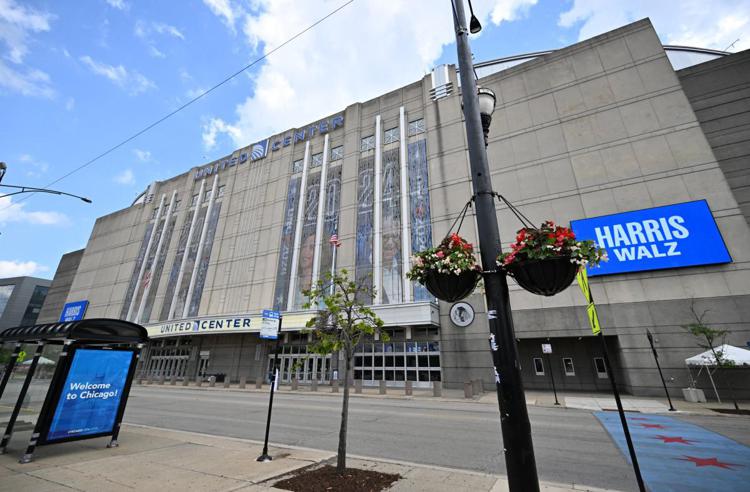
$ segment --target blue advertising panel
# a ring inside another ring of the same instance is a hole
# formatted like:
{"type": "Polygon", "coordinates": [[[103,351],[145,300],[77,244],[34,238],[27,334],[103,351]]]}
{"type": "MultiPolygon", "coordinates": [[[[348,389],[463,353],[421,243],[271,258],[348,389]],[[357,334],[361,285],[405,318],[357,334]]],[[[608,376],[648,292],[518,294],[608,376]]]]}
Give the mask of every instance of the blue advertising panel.
{"type": "Polygon", "coordinates": [[[59,322],[66,322],[82,320],[85,314],[89,301],[87,300],[83,300],[74,302],[66,303],[62,311],[59,322]]]}
{"type": "Polygon", "coordinates": [[[122,350],[77,349],[74,353],[72,362],[60,394],[45,440],[47,442],[77,438],[82,436],[105,435],[111,433],[115,424],[123,392],[126,386],[130,367],[134,360],[134,352],[122,350]]]}
{"type": "Polygon", "coordinates": [[[609,261],[601,263],[599,267],[589,268],[588,275],[592,276],[732,262],[706,200],[695,201],[586,219],[571,221],[571,227],[577,238],[594,240],[599,246],[607,250],[609,261]]]}

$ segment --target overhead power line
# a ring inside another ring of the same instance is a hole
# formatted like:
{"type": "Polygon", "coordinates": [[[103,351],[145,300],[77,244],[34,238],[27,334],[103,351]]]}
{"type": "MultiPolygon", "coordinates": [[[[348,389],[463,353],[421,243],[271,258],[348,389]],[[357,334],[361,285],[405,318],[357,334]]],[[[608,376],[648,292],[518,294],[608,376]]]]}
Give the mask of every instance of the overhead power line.
{"type": "MultiPolygon", "coordinates": [[[[262,61],[271,55],[307,32],[311,30],[335,14],[354,2],[354,0],[349,0],[338,7],[264,54],[230,75],[211,87],[164,116],[151,123],[145,127],[67,173],[45,185],[45,188],[53,185],[82,170],[142,135],[209,94],[233,79],[262,61]]],[[[30,194],[15,203],[23,201],[31,197],[30,194]]]]}

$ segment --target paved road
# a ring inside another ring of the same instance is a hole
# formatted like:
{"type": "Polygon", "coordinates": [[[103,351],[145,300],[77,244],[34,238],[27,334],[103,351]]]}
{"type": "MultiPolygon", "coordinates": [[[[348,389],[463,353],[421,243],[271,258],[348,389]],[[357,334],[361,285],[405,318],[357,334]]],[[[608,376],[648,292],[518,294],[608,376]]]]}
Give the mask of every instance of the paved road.
{"type": "MultiPolygon", "coordinates": [[[[385,399],[352,397],[350,413],[349,453],[502,474],[505,470],[502,454],[497,406],[484,403],[385,399]]],[[[626,491],[637,490],[630,466],[591,412],[580,410],[529,406],[538,470],[542,480],[583,484],[626,491]]],[[[174,388],[133,387],[125,417],[126,422],[212,434],[262,440],[266,417],[268,394],[174,388]]],[[[280,393],[275,397],[271,442],[336,451],[341,401],[337,396],[280,393]]],[[[750,426],[747,418],[690,416],[680,418],[723,434],[745,444],[750,444],[750,426]]]]}

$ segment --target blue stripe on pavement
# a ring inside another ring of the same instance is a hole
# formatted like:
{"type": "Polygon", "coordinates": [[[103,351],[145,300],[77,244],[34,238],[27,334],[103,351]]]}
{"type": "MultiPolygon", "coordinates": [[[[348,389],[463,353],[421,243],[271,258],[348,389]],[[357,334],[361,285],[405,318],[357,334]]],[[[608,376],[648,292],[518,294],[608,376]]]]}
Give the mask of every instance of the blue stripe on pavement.
{"type": "MultiPolygon", "coordinates": [[[[704,492],[708,491],[737,492],[750,492],[750,447],[746,446],[721,435],[698,426],[667,416],[632,413],[625,413],[644,482],[651,492],[704,492]]],[[[630,463],[630,459],[618,412],[595,412],[595,414],[630,463]]]]}

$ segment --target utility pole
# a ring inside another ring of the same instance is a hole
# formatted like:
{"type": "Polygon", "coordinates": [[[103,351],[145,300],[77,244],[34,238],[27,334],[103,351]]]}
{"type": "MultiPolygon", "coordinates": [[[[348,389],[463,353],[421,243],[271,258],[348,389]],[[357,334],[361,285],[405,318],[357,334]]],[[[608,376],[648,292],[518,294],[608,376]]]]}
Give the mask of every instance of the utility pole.
{"type": "Polygon", "coordinates": [[[465,20],[463,0],[454,0],[454,18],[464,113],[475,202],[476,218],[484,277],[491,350],[495,371],[495,380],[501,419],[504,452],[510,492],[539,492],[539,486],[531,433],[521,375],[506,278],[497,268],[496,259],[501,251],[498,225],[486,150],[482,119],[489,125],[490,115],[480,115],[475,76],[465,20]]]}

